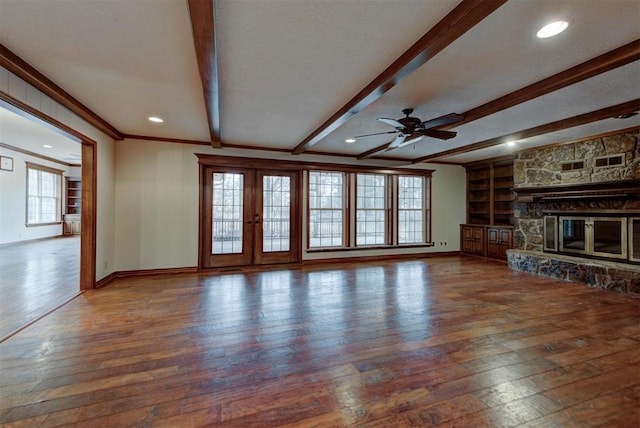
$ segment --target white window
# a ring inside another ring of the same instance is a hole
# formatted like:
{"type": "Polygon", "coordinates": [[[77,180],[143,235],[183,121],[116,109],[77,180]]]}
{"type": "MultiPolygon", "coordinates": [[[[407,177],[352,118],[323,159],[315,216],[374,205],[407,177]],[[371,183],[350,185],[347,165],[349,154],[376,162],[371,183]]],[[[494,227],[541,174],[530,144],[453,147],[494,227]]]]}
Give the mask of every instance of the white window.
{"type": "Polygon", "coordinates": [[[345,174],[341,172],[309,171],[309,248],[336,247],[344,246],[345,192],[345,174]]]}
{"type": "Polygon", "coordinates": [[[387,243],[387,206],[386,202],[387,196],[387,176],[380,174],[357,174],[356,183],[357,183],[356,194],[356,245],[383,245],[387,243]]]}
{"type": "Polygon", "coordinates": [[[27,163],[27,225],[32,225],[56,223],[61,222],[61,190],[62,172],[57,170],[29,163],[27,163]]]}
{"type": "Polygon", "coordinates": [[[398,181],[398,244],[421,243],[425,242],[426,234],[425,222],[427,213],[426,208],[425,178],[420,176],[399,176],[398,181]]]}

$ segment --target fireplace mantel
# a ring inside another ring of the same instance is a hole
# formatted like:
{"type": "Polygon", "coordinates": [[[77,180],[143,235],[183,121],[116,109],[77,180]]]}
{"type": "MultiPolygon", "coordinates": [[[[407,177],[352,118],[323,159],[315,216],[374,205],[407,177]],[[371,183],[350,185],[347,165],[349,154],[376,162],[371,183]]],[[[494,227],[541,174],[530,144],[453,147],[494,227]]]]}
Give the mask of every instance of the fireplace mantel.
{"type": "Polygon", "coordinates": [[[514,187],[513,190],[517,195],[517,202],[531,202],[545,200],[589,199],[613,198],[622,200],[627,199],[640,199],[640,179],[629,180],[591,183],[582,183],[547,186],[521,187],[514,187]]]}

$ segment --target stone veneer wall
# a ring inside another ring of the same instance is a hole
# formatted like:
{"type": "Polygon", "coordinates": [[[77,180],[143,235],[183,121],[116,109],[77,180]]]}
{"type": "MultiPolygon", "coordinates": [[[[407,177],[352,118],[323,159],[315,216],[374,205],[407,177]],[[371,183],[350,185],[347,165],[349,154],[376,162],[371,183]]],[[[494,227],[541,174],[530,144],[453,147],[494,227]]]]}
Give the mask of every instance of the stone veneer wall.
{"type": "MultiPolygon", "coordinates": [[[[528,187],[583,183],[594,183],[636,179],[640,179],[640,132],[625,133],[551,147],[527,150],[519,153],[514,160],[514,187],[528,187]],[[624,154],[623,165],[601,168],[595,168],[595,157],[624,154]],[[564,172],[560,169],[563,162],[585,161],[585,169],[564,172]]],[[[541,252],[543,248],[543,211],[552,210],[607,209],[623,209],[640,208],[638,201],[595,200],[588,201],[563,201],[524,203],[516,202],[514,206],[514,245],[515,249],[541,252]]]]}
{"type": "Polygon", "coordinates": [[[507,256],[508,266],[512,269],[560,280],[585,284],[594,287],[625,293],[640,294],[640,267],[621,263],[582,259],[577,257],[554,254],[552,255],[536,252],[516,250],[507,250],[507,256]]]}

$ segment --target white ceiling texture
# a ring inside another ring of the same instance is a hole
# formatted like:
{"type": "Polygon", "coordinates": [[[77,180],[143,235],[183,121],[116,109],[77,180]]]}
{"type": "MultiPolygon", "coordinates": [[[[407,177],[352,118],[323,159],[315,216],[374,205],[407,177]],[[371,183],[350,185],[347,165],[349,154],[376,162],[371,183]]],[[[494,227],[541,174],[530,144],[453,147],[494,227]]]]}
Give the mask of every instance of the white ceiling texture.
{"type": "MultiPolygon", "coordinates": [[[[348,137],[394,130],[376,118],[402,118],[404,108],[414,108],[413,115],[424,121],[450,113],[482,112],[485,105],[548,78],[535,93],[501,107],[444,128],[458,133],[456,137],[445,141],[428,137],[408,146],[374,154],[411,163],[424,160],[462,163],[510,154],[515,150],[588,137],[640,125],[640,115],[622,120],[596,113],[608,107],[630,102],[629,112],[640,109],[640,0],[511,0],[495,3],[496,8],[454,37],[447,35],[462,26],[450,18],[459,8],[473,9],[492,1],[428,0],[212,0],[216,44],[220,142],[224,146],[272,149],[352,156],[355,164],[364,153],[395,139],[393,133],[361,138],[351,145],[344,142],[348,137]],[[379,91],[370,91],[365,101],[357,105],[349,103],[427,34],[432,40],[449,39],[435,51],[425,50],[406,61],[411,73],[396,73],[379,91]],[[570,22],[568,29],[556,37],[540,40],[534,35],[541,26],[557,18],[570,22]],[[606,65],[583,78],[575,79],[592,61],[606,65]],[[311,145],[302,144],[315,132],[322,131],[327,123],[334,125],[311,145]],[[606,66],[623,56],[615,52],[625,46],[627,59],[614,66],[606,66]],[[332,118],[344,108],[348,112],[336,124],[332,118]],[[507,140],[518,140],[514,147],[506,147],[507,140]],[[586,120],[570,119],[582,115],[586,120]]],[[[49,78],[125,136],[142,136],[210,142],[210,126],[194,38],[188,0],[0,0],[0,43],[49,78]],[[146,119],[152,115],[163,117],[164,123],[155,125],[146,119]]]]}

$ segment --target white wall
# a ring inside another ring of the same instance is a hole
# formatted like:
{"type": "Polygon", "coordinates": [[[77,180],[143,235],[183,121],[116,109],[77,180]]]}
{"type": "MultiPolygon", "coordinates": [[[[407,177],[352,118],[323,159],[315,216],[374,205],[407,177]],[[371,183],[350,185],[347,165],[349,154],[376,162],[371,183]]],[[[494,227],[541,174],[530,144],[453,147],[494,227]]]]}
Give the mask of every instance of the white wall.
{"type": "MultiPolygon", "coordinates": [[[[308,155],[292,156],[286,153],[266,152],[232,149],[215,150],[206,146],[137,140],[116,141],[115,234],[116,271],[197,266],[198,248],[198,170],[198,160],[194,153],[289,160],[340,163],[350,163],[351,159],[308,155]]],[[[325,257],[343,257],[365,255],[459,251],[459,224],[465,221],[465,170],[459,166],[427,164],[419,167],[435,170],[432,183],[432,237],[437,247],[425,248],[317,253],[304,255],[305,259],[325,257]],[[440,241],[448,244],[440,246],[440,241]]],[[[370,162],[367,164],[393,166],[393,162],[370,162]]]]}
{"type": "MultiPolygon", "coordinates": [[[[95,128],[73,113],[52,99],[26,83],[0,66],[0,91],[5,92],[24,103],[63,123],[97,142],[97,205],[96,280],[103,278],[114,271],[114,237],[115,233],[114,210],[115,188],[114,163],[114,140],[95,128]]],[[[4,206],[4,199],[0,199],[0,203],[4,206]]]]}

